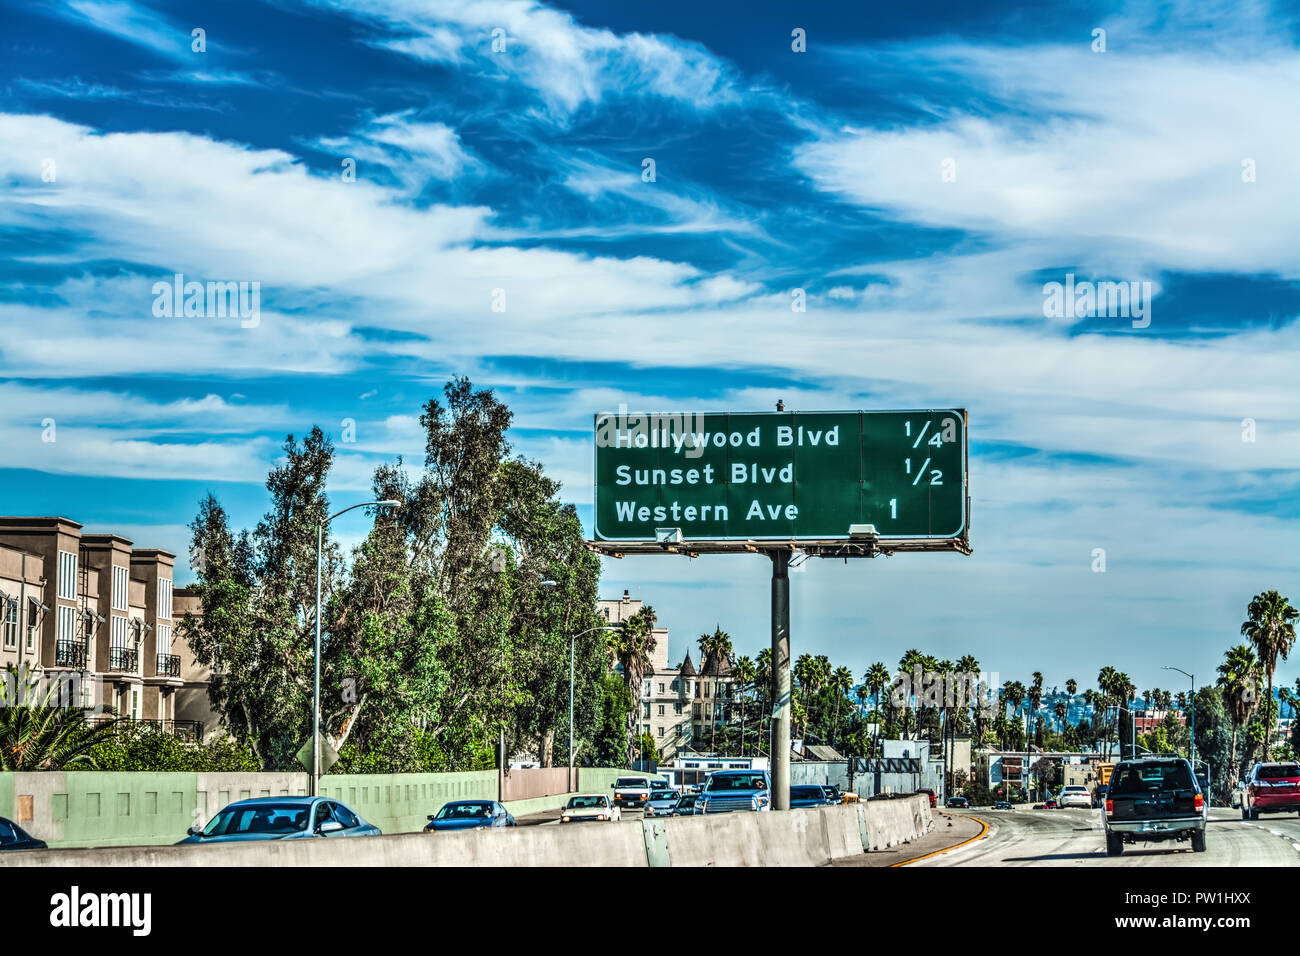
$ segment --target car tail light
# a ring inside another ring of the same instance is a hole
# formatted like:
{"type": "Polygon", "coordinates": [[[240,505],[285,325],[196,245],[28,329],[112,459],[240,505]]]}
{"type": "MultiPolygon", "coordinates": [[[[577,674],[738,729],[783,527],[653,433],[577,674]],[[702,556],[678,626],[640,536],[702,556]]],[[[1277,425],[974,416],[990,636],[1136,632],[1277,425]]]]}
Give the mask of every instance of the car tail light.
{"type": "Polygon", "coordinates": [[[608,819],[608,815],[601,813],[603,814],[598,814],[597,819],[600,821],[604,821],[608,819]]]}
{"type": "Polygon", "coordinates": [[[1194,799],[1194,806],[1197,811],[1203,810],[1204,806],[1204,796],[1197,792],[1194,799]]]}
{"type": "Polygon", "coordinates": [[[1105,811],[1108,816],[1114,814],[1114,809],[1113,800],[1107,798],[1105,805],[1105,811]]]}

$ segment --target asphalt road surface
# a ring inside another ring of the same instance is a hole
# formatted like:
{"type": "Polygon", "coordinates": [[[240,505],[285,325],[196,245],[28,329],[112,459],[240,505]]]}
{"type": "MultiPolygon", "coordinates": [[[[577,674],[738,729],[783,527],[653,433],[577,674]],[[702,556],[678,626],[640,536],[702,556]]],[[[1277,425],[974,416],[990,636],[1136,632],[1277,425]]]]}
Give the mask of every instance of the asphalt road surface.
{"type": "Polygon", "coordinates": [[[1131,866],[1283,866],[1300,867],[1300,815],[1262,815],[1258,821],[1242,821],[1238,810],[1212,810],[1207,831],[1207,851],[1194,854],[1189,843],[1127,844],[1121,857],[1106,856],[1101,810],[1068,809],[995,811],[983,809],[945,812],[976,817],[991,825],[985,837],[947,852],[908,864],[912,866],[1062,866],[1070,867],[1131,866]]]}

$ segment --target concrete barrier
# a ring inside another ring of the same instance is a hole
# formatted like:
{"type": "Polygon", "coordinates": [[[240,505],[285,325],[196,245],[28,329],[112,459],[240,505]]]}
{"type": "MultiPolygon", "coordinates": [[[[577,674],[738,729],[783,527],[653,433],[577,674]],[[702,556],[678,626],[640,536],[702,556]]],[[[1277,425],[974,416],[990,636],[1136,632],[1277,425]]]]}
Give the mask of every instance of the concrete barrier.
{"type": "Polygon", "coordinates": [[[607,824],[593,823],[430,834],[403,834],[366,838],[323,838],[189,846],[123,846],[6,853],[0,856],[0,866],[383,866],[583,866],[620,867],[669,866],[814,866],[914,839],[930,829],[928,797],[914,797],[789,812],[735,813],[607,824]]]}

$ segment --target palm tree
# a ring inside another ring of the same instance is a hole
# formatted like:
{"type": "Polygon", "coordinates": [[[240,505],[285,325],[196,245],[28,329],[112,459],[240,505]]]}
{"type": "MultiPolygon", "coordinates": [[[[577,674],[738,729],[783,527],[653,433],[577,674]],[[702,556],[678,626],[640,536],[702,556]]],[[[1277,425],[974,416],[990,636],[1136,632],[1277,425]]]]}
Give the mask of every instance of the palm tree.
{"type": "Polygon", "coordinates": [[[1240,728],[1248,723],[1255,707],[1260,667],[1251,646],[1242,644],[1225,651],[1225,660],[1217,668],[1219,676],[1216,683],[1221,689],[1225,705],[1233,725],[1231,748],[1231,760],[1232,770],[1231,785],[1235,786],[1240,774],[1237,757],[1237,741],[1240,728]]]}
{"type": "Polygon", "coordinates": [[[1056,715],[1058,719],[1058,731],[1064,738],[1064,724],[1068,709],[1066,703],[1062,701],[1058,701],[1054,709],[1056,715]]]}
{"type": "MultiPolygon", "coordinates": [[[[621,622],[610,636],[610,645],[622,667],[625,681],[634,702],[641,699],[641,683],[645,670],[649,666],[654,645],[653,633],[656,616],[652,606],[644,605],[638,612],[621,622]]],[[[640,717],[639,708],[634,708],[628,718],[628,754],[632,753],[636,726],[640,717]]]]}
{"type": "MultiPolygon", "coordinates": [[[[918,649],[913,648],[906,651],[899,661],[899,668],[908,678],[909,682],[911,682],[918,666],[924,673],[926,658],[918,649]]],[[[921,692],[921,688],[912,686],[908,698],[904,703],[905,708],[904,717],[904,738],[908,733],[908,713],[911,709],[912,701],[921,692]]]]}
{"type": "Polygon", "coordinates": [[[0,772],[23,772],[72,768],[98,769],[93,749],[112,738],[120,721],[114,718],[92,725],[87,719],[89,708],[63,706],[57,698],[61,687],[52,682],[43,694],[36,691],[37,682],[28,668],[21,672],[12,665],[7,665],[5,678],[0,680],[0,772]]]}
{"type": "Polygon", "coordinates": [[[832,674],[829,681],[831,688],[835,691],[836,707],[835,705],[834,728],[837,737],[839,730],[839,711],[841,702],[852,689],[854,681],[852,673],[847,667],[839,666],[832,674]]]}
{"type": "Polygon", "coordinates": [[[875,728],[875,743],[873,747],[873,754],[879,756],[879,739],[881,731],[881,696],[886,688],[890,686],[891,676],[888,667],[882,662],[876,662],[867,669],[863,677],[864,686],[870,690],[873,698],[876,715],[875,728]]]}
{"type": "Polygon", "coordinates": [[[1248,619],[1241,624],[1240,633],[1253,643],[1261,666],[1267,678],[1268,691],[1265,713],[1269,723],[1265,728],[1263,760],[1267,763],[1275,722],[1272,717],[1273,680],[1278,658],[1286,660],[1296,641],[1295,620],[1300,614],[1277,590],[1269,590],[1256,595],[1248,606],[1248,619]]]}
{"type": "Polygon", "coordinates": [[[1066,680],[1065,686],[1067,693],[1072,699],[1076,693],[1078,685],[1076,680],[1072,678],[1066,680]]]}
{"type": "Polygon", "coordinates": [[[747,656],[740,656],[735,663],[733,672],[740,689],[741,729],[741,756],[745,756],[745,703],[748,690],[753,684],[757,673],[755,663],[747,656]]]}

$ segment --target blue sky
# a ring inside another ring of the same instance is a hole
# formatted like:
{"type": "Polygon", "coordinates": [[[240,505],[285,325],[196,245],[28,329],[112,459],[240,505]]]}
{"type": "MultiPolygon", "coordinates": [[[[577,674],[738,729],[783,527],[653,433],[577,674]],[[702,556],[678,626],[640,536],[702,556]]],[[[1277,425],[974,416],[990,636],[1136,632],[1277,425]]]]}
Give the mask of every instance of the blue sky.
{"type": "MultiPolygon", "coordinates": [[[[1102,664],[1123,668],[1142,686],[1180,687],[1159,665],[1175,664],[1209,679],[1255,591],[1274,587],[1296,598],[1300,236],[1298,9],[1261,3],[1008,5],[636,4],[399,0],[143,4],[127,0],[2,3],[0,34],[0,512],[62,514],[184,555],[198,498],[211,489],[245,526],[264,508],[263,480],[284,436],[320,424],[341,443],[330,495],[342,504],[363,494],[379,461],[423,458],[417,410],[454,373],[497,389],[516,412],[515,449],[543,462],[589,521],[592,412],[615,408],[690,409],[964,407],[970,410],[973,556],[913,555],[852,564],[812,561],[793,580],[794,645],[861,670],[915,646],[952,658],[971,652],[1004,678],[1093,681],[1102,664]],[[260,319],[155,317],[152,286],[172,277],[260,282],[260,319]],[[1045,318],[1043,285],[1082,280],[1152,283],[1149,326],[1121,317],[1045,318]],[[807,312],[791,312],[793,288],[806,290],[807,312]],[[356,442],[341,442],[343,419],[356,421],[356,442]],[[806,52],[791,50],[793,29],[806,31],[806,52]],[[1106,549],[1106,573],[1093,572],[1095,548],[1106,549]]],[[[750,654],[767,642],[767,567],[762,558],[608,560],[605,591],[643,596],[672,630],[672,657],[718,623],[750,654]]],[[[345,541],[364,531],[360,518],[339,523],[345,541]]]]}

